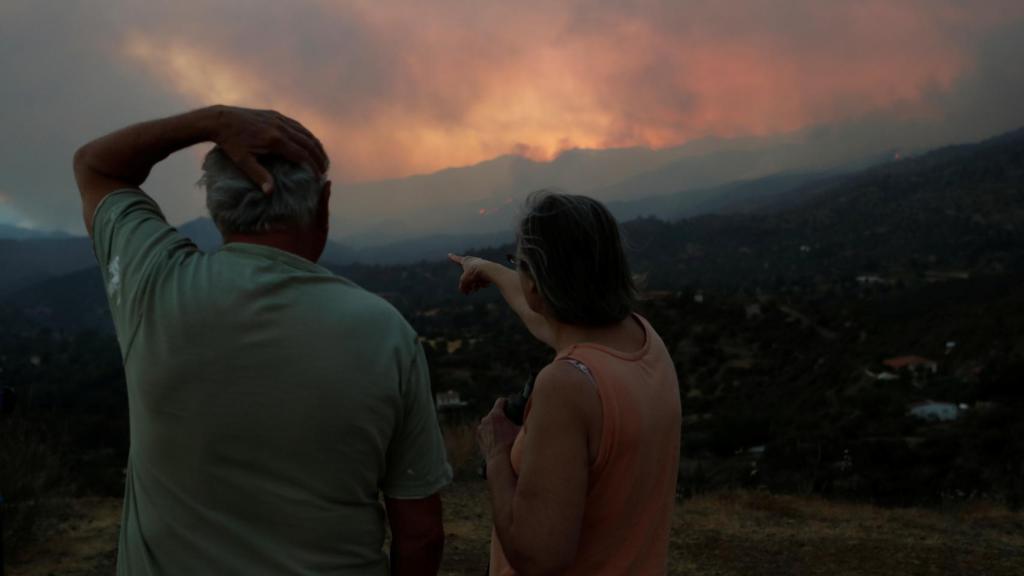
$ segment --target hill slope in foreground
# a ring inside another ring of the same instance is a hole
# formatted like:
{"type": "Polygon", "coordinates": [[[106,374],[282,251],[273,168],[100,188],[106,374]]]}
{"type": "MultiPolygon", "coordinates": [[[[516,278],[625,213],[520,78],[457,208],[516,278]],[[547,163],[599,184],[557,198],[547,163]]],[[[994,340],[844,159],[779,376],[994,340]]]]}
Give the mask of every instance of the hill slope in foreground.
{"type": "MultiPolygon", "coordinates": [[[[823,499],[773,495],[759,492],[723,492],[681,501],[677,507],[670,546],[669,574],[710,575],[948,575],[964,574],[1017,575],[1024,573],[1024,514],[981,503],[961,505],[949,510],[886,509],[860,504],[830,502],[823,499]]],[[[113,574],[121,503],[117,498],[95,498],[49,503],[64,509],[39,545],[16,555],[8,573],[12,576],[95,576],[113,574]]],[[[441,574],[478,576],[486,571],[490,526],[489,509],[484,483],[477,481],[455,483],[444,495],[447,540],[441,574]]]]}

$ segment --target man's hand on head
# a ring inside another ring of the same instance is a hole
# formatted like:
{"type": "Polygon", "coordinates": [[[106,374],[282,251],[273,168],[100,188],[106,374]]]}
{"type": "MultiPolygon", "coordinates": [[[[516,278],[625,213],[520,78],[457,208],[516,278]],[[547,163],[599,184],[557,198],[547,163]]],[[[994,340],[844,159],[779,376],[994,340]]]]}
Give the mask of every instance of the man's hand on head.
{"type": "Polygon", "coordinates": [[[268,194],[274,190],[273,177],[257,162],[260,156],[277,155],[297,164],[308,166],[322,176],[328,168],[327,156],[319,140],[297,121],[274,111],[256,110],[218,105],[175,116],[132,125],[87,143],[75,153],[74,170],[82,200],[84,222],[91,236],[93,213],[104,197],[117,189],[138,188],[145,181],[153,166],[175,152],[201,142],[211,141],[222,147],[226,153],[250,179],[268,194]]]}
{"type": "Polygon", "coordinates": [[[272,110],[259,110],[222,106],[215,106],[213,110],[213,121],[211,137],[243,172],[266,193],[272,193],[274,185],[272,176],[258,161],[259,156],[274,155],[280,156],[296,164],[308,166],[318,174],[323,175],[328,167],[328,159],[321,143],[314,135],[297,121],[272,110]]]}

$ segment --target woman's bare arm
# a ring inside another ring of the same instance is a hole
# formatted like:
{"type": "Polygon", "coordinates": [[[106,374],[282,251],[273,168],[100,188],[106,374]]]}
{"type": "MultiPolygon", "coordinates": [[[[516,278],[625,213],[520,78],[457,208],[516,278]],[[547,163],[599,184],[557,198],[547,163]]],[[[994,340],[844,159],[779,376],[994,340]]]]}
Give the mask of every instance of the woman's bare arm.
{"type": "Polygon", "coordinates": [[[565,363],[557,362],[547,367],[538,377],[527,425],[529,429],[524,438],[523,457],[518,477],[513,473],[509,458],[508,424],[499,406],[482,422],[482,446],[487,456],[487,477],[492,504],[492,513],[498,538],[511,565],[519,574],[561,574],[576,558],[586,499],[590,462],[590,443],[600,441],[589,436],[592,422],[601,418],[600,399],[594,386],[582,373],[565,363]]]}
{"type": "Polygon", "coordinates": [[[555,348],[554,335],[550,325],[544,317],[531,309],[525,297],[517,272],[498,263],[476,257],[449,254],[449,259],[462,267],[463,271],[459,287],[462,292],[468,294],[492,284],[496,286],[511,309],[517,314],[531,334],[540,341],[552,348],[555,348]]]}

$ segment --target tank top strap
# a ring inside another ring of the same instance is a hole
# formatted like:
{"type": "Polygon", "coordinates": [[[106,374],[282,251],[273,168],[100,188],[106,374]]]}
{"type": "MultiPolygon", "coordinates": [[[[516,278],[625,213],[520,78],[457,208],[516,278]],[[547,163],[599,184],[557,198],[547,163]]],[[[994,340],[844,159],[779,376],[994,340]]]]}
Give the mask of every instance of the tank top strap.
{"type": "Polygon", "coordinates": [[[586,346],[574,346],[561,352],[555,360],[566,362],[585,375],[597,393],[602,407],[602,437],[596,460],[591,467],[592,474],[600,474],[605,468],[619,425],[619,415],[617,411],[618,402],[615,383],[609,379],[608,372],[605,365],[609,360],[603,352],[586,346]]]}
{"type": "Polygon", "coordinates": [[[564,361],[571,365],[585,375],[590,381],[590,382],[596,386],[596,381],[592,372],[583,361],[570,355],[566,355],[559,358],[560,361],[564,361]]]}

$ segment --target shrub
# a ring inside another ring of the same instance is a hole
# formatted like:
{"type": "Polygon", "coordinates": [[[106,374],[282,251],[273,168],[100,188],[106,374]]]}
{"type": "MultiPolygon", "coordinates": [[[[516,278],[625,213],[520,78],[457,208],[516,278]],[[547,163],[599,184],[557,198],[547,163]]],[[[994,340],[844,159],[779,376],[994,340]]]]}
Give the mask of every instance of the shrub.
{"type": "Polygon", "coordinates": [[[31,538],[38,519],[38,509],[41,497],[70,489],[63,462],[65,440],[62,434],[55,433],[44,425],[15,416],[10,418],[0,419],[0,494],[4,499],[6,508],[3,529],[3,540],[5,551],[12,551],[31,538]]]}

